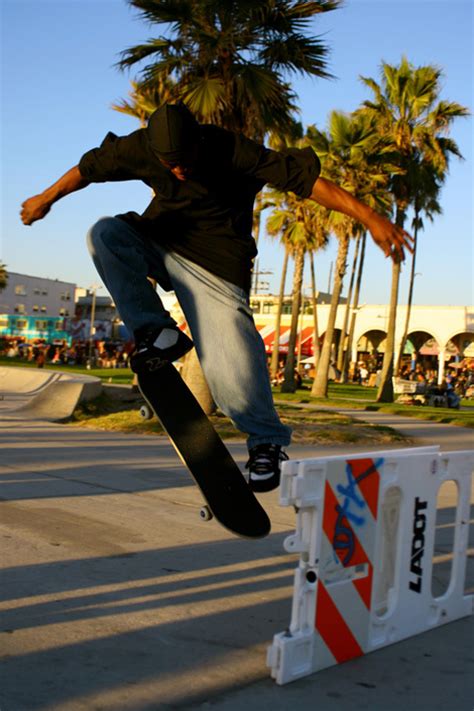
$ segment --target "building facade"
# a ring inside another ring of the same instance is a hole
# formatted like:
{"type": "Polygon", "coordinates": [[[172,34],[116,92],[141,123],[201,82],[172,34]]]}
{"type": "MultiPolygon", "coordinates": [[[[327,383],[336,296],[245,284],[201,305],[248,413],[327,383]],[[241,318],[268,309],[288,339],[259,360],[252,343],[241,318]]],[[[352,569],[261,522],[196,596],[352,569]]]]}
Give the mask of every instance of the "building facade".
{"type": "Polygon", "coordinates": [[[68,340],[67,320],[74,315],[76,285],[73,283],[22,274],[9,271],[7,286],[0,294],[0,336],[31,341],[38,339],[50,342],[57,340],[68,340]]]}

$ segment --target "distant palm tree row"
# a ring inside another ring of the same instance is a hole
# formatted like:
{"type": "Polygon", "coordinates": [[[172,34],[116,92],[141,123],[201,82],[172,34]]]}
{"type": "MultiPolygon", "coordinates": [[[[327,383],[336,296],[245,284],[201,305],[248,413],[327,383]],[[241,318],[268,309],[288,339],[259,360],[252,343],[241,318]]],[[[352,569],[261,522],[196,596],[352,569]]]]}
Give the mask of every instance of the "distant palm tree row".
{"type": "MultiPolygon", "coordinates": [[[[317,15],[338,9],[341,0],[302,1],[298,0],[244,0],[229,2],[214,0],[128,0],[146,20],[164,30],[160,36],[124,51],[119,65],[122,70],[143,62],[140,81],[134,81],[130,101],[123,101],[112,108],[136,116],[144,126],[149,115],[166,101],[183,100],[201,122],[212,122],[277,147],[312,147],[322,162],[322,175],[337,183],[363,201],[405,226],[409,209],[413,211],[414,246],[408,304],[412,302],[417,238],[425,217],[431,220],[441,212],[439,198],[452,156],[462,157],[459,149],[448,133],[454,119],[469,114],[465,106],[439,99],[441,70],[433,66],[415,67],[404,57],[398,65],[382,64],[380,80],[361,78],[373,95],[351,114],[332,111],[325,131],[311,125],[304,130],[297,120],[297,99],[287,79],[293,73],[327,79],[327,47],[319,37],[308,34],[317,15]]],[[[267,233],[280,240],[285,252],[271,370],[275,371],[278,365],[279,323],[289,257],[294,260],[293,301],[288,353],[282,390],[295,390],[294,365],[305,259],[309,260],[313,286],[315,363],[317,367],[312,393],[326,397],[337,309],[346,272],[350,239],[357,241],[337,362],[343,381],[347,376],[364,262],[366,236],[362,226],[346,216],[322,209],[315,202],[268,190],[257,201],[254,234],[258,238],[262,209],[272,208],[266,223],[267,233]],[[331,234],[339,241],[328,324],[320,353],[317,318],[314,255],[328,244],[331,234]]],[[[394,261],[388,327],[379,400],[393,400],[392,377],[394,371],[395,325],[401,264],[394,261]]]]}

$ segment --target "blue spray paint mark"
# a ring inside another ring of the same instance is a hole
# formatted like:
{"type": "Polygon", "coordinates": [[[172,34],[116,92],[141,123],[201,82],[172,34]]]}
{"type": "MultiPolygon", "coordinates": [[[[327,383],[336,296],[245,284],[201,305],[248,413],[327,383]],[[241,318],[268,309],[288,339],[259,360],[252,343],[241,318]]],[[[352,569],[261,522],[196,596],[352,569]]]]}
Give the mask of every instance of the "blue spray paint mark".
{"type": "Polygon", "coordinates": [[[373,463],[363,472],[356,478],[353,473],[352,468],[349,462],[346,463],[346,474],[348,482],[346,486],[338,484],[336,488],[337,492],[345,498],[342,505],[338,503],[335,508],[337,515],[334,532],[333,545],[334,550],[345,550],[346,554],[341,562],[343,566],[348,566],[352,559],[355,547],[355,536],[350,526],[346,525],[343,521],[350,522],[359,527],[364,525],[366,521],[365,516],[358,515],[357,511],[364,510],[367,506],[366,501],[358,494],[356,486],[367,477],[376,472],[383,465],[384,459],[382,458],[373,463]]]}

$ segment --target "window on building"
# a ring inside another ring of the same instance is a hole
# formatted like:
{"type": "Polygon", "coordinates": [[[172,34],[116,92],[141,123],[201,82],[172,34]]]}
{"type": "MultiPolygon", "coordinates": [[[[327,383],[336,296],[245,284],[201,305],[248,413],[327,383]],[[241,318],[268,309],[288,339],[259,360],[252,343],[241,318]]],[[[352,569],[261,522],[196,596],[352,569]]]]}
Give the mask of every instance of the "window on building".
{"type": "Polygon", "coordinates": [[[15,313],[24,314],[26,313],[25,305],[23,304],[16,304],[14,310],[15,313]]]}
{"type": "Polygon", "coordinates": [[[40,295],[41,293],[41,289],[37,287],[35,287],[33,291],[34,295],[40,295]]]}
{"type": "Polygon", "coordinates": [[[23,330],[27,328],[27,320],[23,319],[17,319],[16,322],[16,328],[20,330],[23,330]]]}
{"type": "Polygon", "coordinates": [[[71,295],[69,291],[64,291],[66,292],[62,292],[60,298],[63,301],[70,301],[71,299],[71,295]]]}
{"type": "Polygon", "coordinates": [[[42,307],[41,305],[41,312],[46,313],[47,311],[47,307],[43,305],[42,307]]]}
{"type": "Polygon", "coordinates": [[[25,296],[27,292],[26,291],[26,286],[24,285],[19,285],[21,284],[17,285],[16,285],[14,290],[16,295],[20,295],[25,296]]]}
{"type": "Polygon", "coordinates": [[[60,320],[55,323],[55,330],[60,331],[64,330],[64,322],[61,320],[60,320]]]}
{"type": "Polygon", "coordinates": [[[42,289],[41,293],[43,296],[47,296],[48,295],[48,291],[46,289],[42,289]]]}
{"type": "Polygon", "coordinates": [[[0,329],[8,328],[9,323],[8,320],[9,319],[0,319],[0,329]]]}
{"type": "Polygon", "coordinates": [[[262,313],[264,314],[268,314],[272,313],[273,307],[273,302],[264,302],[263,305],[263,309],[262,313]]]}
{"type": "Polygon", "coordinates": [[[39,311],[39,307],[38,305],[34,305],[32,310],[34,311],[32,312],[37,312],[39,311]]]}
{"type": "Polygon", "coordinates": [[[285,314],[291,314],[292,310],[292,306],[291,302],[288,302],[283,304],[282,313],[285,314]]]}
{"type": "Polygon", "coordinates": [[[259,301],[252,301],[250,305],[253,312],[256,313],[260,313],[260,307],[261,305],[259,301]]]}
{"type": "Polygon", "coordinates": [[[36,329],[39,330],[47,330],[48,326],[48,321],[46,320],[36,320],[35,325],[36,329]]]}

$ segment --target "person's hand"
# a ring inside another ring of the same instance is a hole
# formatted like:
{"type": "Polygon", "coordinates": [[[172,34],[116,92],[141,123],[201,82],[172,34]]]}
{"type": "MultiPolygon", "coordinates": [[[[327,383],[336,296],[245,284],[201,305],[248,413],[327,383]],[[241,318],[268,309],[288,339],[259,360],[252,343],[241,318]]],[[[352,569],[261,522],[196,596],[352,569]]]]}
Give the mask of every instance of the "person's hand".
{"type": "Polygon", "coordinates": [[[26,225],[30,225],[34,222],[43,218],[47,215],[51,208],[51,203],[42,194],[31,197],[22,204],[22,208],[20,214],[22,222],[26,225]]]}
{"type": "Polygon", "coordinates": [[[387,218],[375,212],[371,215],[368,227],[374,241],[384,253],[386,257],[390,257],[394,261],[400,262],[405,260],[405,256],[404,248],[413,253],[413,239],[406,231],[390,222],[387,218]]]}

